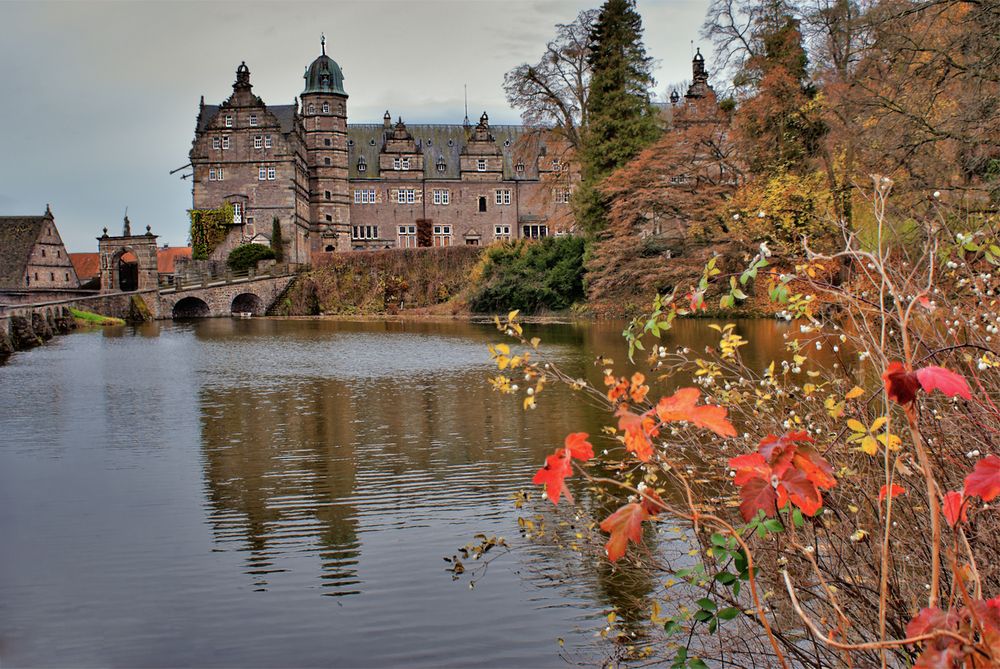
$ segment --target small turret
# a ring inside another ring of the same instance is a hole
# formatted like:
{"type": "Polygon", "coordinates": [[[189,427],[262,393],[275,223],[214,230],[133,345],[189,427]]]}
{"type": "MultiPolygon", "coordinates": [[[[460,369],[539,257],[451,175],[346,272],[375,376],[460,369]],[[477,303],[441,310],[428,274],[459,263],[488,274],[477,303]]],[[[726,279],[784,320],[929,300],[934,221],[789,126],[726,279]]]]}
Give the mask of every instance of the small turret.
{"type": "Polygon", "coordinates": [[[390,110],[386,110],[383,119],[383,128],[387,130],[391,128],[391,115],[389,111],[390,110]]]}

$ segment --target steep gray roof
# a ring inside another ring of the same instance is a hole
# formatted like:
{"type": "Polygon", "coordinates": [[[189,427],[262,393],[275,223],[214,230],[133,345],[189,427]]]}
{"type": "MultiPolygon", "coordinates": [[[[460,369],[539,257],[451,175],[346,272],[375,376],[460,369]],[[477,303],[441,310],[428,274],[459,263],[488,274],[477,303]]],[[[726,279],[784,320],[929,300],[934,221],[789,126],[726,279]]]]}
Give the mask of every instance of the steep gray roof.
{"type": "MultiPolygon", "coordinates": [[[[468,132],[465,126],[458,124],[407,124],[406,129],[413,137],[419,153],[423,154],[424,176],[429,179],[460,179],[460,156],[468,141],[468,132]],[[440,158],[444,159],[445,171],[439,173],[436,167],[440,158]]],[[[538,136],[538,142],[530,145],[527,140],[535,132],[532,128],[520,125],[492,125],[489,129],[504,160],[504,180],[529,180],[538,178],[537,157],[545,153],[545,142],[538,136]],[[519,174],[515,168],[519,158],[525,165],[525,171],[519,174]]],[[[378,161],[387,133],[391,134],[392,130],[387,130],[380,124],[348,124],[348,145],[349,179],[379,178],[378,161]],[[366,172],[359,172],[357,167],[361,157],[367,165],[366,172]]]]}
{"type": "Polygon", "coordinates": [[[0,217],[0,288],[11,289],[23,288],[25,274],[32,249],[40,235],[43,226],[52,220],[46,216],[14,216],[12,217],[0,217]]]}
{"type": "MultiPolygon", "coordinates": [[[[266,110],[275,116],[280,125],[280,131],[284,134],[292,132],[294,128],[294,119],[296,108],[294,104],[288,105],[270,105],[266,106],[266,110]]],[[[204,105],[201,113],[198,119],[197,131],[200,132],[205,130],[221,109],[221,105],[204,105]]]]}

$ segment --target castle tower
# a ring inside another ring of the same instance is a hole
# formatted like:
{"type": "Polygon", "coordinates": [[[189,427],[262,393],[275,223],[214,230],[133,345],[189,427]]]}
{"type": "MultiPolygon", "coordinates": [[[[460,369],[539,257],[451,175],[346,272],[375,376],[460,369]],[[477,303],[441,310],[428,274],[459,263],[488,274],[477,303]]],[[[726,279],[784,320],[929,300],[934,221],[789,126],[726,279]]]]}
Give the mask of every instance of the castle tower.
{"type": "Polygon", "coordinates": [[[304,73],[305,85],[301,98],[309,177],[309,193],[312,254],[350,250],[350,210],[348,180],[347,121],[347,95],[343,87],[343,73],[338,64],[325,53],[325,37],[321,37],[321,55],[310,64],[304,73]]]}
{"type": "Polygon", "coordinates": [[[704,98],[710,92],[714,93],[708,82],[708,74],[706,69],[704,56],[700,52],[700,48],[698,48],[692,62],[692,81],[684,97],[688,99],[697,99],[704,98]]]}

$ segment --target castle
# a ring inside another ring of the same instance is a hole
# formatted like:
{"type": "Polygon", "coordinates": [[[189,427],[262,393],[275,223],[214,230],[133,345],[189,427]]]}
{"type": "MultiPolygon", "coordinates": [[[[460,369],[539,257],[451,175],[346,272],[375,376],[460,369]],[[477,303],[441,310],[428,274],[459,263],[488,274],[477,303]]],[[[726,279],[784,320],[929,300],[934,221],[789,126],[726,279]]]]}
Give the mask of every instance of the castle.
{"type": "Polygon", "coordinates": [[[247,242],[269,243],[274,219],[280,225],[285,257],[288,262],[308,263],[325,254],[359,249],[488,244],[500,240],[543,237],[571,230],[570,195],[579,178],[567,143],[551,132],[517,125],[491,126],[485,111],[473,127],[467,116],[462,124],[408,125],[386,113],[381,124],[349,124],[343,71],[327,54],[323,39],[320,54],[306,69],[304,92],[290,105],[267,105],[252,92],[249,69],[244,62],[238,67],[232,95],[219,105],[206,105],[202,96],[190,158],[194,209],[211,209],[230,203],[234,219],[224,242],[213,251],[212,258],[223,260],[234,247],[247,242]]]}

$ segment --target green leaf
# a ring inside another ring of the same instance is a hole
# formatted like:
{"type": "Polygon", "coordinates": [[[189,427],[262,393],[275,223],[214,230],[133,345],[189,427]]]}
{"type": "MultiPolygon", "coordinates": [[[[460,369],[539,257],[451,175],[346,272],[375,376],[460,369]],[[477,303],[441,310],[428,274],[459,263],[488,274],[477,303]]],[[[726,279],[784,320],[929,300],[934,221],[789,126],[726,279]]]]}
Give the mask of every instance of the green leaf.
{"type": "Polygon", "coordinates": [[[738,580],[732,584],[732,592],[734,598],[738,597],[741,589],[741,582],[738,580]]]}
{"type": "Polygon", "coordinates": [[[696,611],[693,617],[695,621],[701,622],[705,622],[714,618],[714,613],[703,609],[696,611]]]}
{"type": "Polygon", "coordinates": [[[797,508],[794,508],[792,513],[792,517],[793,523],[796,528],[802,528],[804,525],[804,519],[801,510],[797,508]]]}
{"type": "Polygon", "coordinates": [[[726,620],[726,621],[731,620],[739,615],[740,611],[734,607],[727,607],[719,611],[717,615],[719,619],[726,620]]]}
{"type": "Polygon", "coordinates": [[[717,610],[717,606],[715,602],[708,598],[701,598],[696,601],[696,604],[703,610],[709,611],[713,611],[717,610]]]}
{"type": "Polygon", "coordinates": [[[714,633],[717,628],[718,624],[718,618],[712,618],[708,624],[708,633],[714,633]]]}
{"type": "Polygon", "coordinates": [[[776,519],[771,518],[766,520],[762,523],[766,530],[773,533],[779,533],[783,531],[784,527],[780,521],[776,519]]]}
{"type": "Polygon", "coordinates": [[[688,661],[688,665],[689,669],[708,669],[708,667],[701,659],[697,658],[693,658],[688,661]]]}
{"type": "Polygon", "coordinates": [[[726,547],[727,543],[726,539],[723,535],[718,533],[711,534],[710,540],[713,545],[718,546],[726,547]]]}
{"type": "Polygon", "coordinates": [[[738,580],[736,575],[727,571],[716,574],[715,580],[727,586],[738,580]]]}
{"type": "Polygon", "coordinates": [[[664,624],[664,630],[666,634],[673,634],[682,630],[681,625],[676,621],[672,619],[668,619],[664,624]]]}

